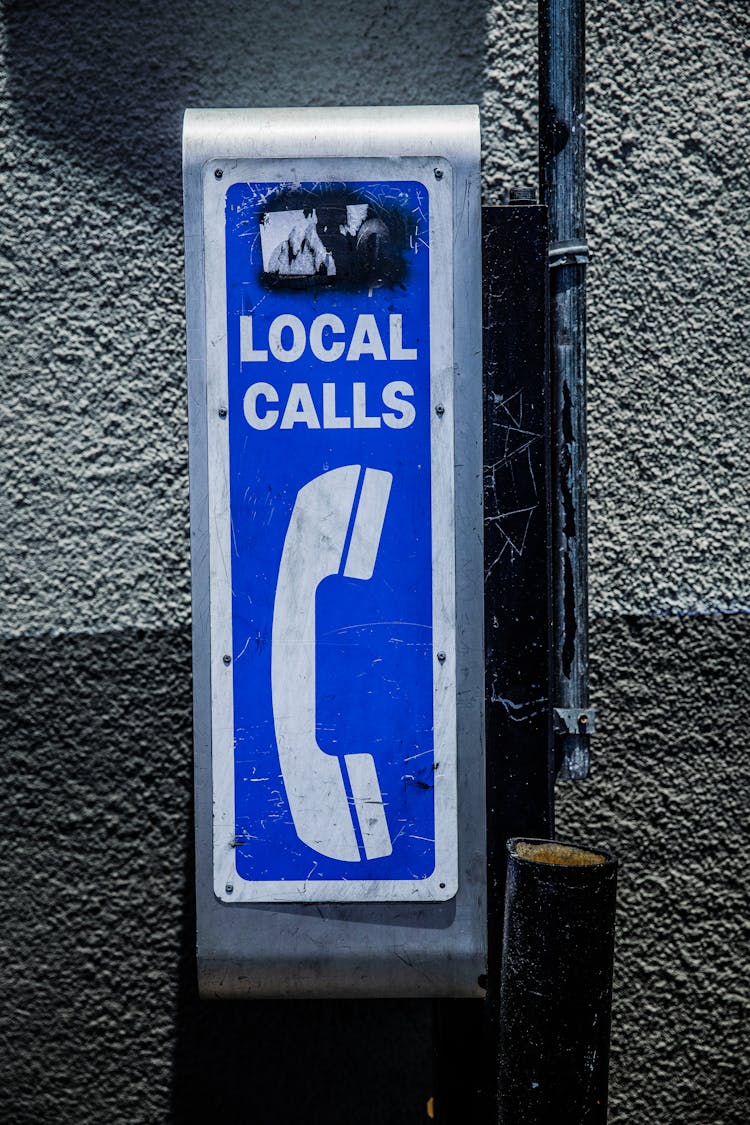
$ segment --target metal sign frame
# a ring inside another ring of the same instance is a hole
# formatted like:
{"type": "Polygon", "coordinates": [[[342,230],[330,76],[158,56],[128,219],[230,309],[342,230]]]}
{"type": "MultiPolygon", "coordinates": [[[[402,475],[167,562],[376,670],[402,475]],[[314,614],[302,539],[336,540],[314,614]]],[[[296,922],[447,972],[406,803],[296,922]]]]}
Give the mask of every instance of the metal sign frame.
{"type": "Polygon", "coordinates": [[[196,818],[196,871],[199,977],[205,995],[480,996],[486,949],[484,778],[483,728],[480,237],[478,112],[472,107],[309,109],[305,110],[199,110],[186,113],[184,145],[193,597],[196,818]],[[441,631],[441,700],[435,717],[448,733],[456,729],[458,753],[454,787],[449,774],[440,801],[458,800],[456,863],[447,839],[435,880],[422,880],[426,901],[413,901],[414,887],[375,892],[376,902],[364,901],[373,888],[329,886],[312,903],[305,883],[261,891],[262,901],[237,891],[229,860],[231,791],[227,781],[227,695],[226,574],[217,563],[227,536],[227,486],[226,429],[219,413],[226,408],[226,314],[223,294],[214,279],[223,276],[223,199],[231,182],[289,180],[292,167],[295,179],[403,179],[410,176],[431,187],[431,202],[453,236],[437,240],[431,297],[437,359],[433,368],[435,404],[443,408],[432,417],[433,465],[448,491],[454,479],[449,434],[455,444],[455,529],[438,513],[439,536],[455,546],[455,593],[452,588],[452,549],[438,566],[436,627],[441,631]],[[440,302],[440,291],[459,298],[453,312],[440,302]],[[220,828],[212,842],[214,801],[220,828]],[[448,626],[455,608],[455,646],[448,626]],[[214,843],[218,857],[214,878],[214,843]]]}

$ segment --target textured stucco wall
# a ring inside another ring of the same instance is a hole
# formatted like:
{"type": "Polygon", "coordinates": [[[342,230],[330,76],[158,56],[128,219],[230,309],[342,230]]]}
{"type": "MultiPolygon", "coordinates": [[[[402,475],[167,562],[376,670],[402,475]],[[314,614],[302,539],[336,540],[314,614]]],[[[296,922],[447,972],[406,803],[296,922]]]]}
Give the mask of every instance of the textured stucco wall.
{"type": "MultiPolygon", "coordinates": [[[[0,122],[0,328],[3,440],[1,631],[4,763],[1,933],[5,1004],[0,1014],[1,1118],[10,1122],[149,1122],[233,1113],[258,1121],[419,1122],[431,1087],[427,1005],[204,1005],[194,998],[191,916],[189,606],[179,130],[183,106],[477,101],[483,106],[487,198],[535,178],[535,3],[419,3],[239,4],[41,1],[5,5],[0,122]],[[347,1058],[347,1080],[332,1097],[327,1059],[347,1058]],[[305,1079],[304,1106],[286,1068],[289,1056],[305,1079]]],[[[590,377],[592,650],[600,729],[592,780],[560,789],[558,829],[614,847],[623,861],[611,1121],[739,1125],[750,1118],[741,1030],[748,966],[742,959],[743,894],[742,831],[748,765],[743,740],[748,701],[748,395],[743,389],[748,177],[745,5],[705,0],[675,5],[612,1],[589,6],[590,377]]]]}
{"type": "Polygon", "coordinates": [[[612,1120],[726,1125],[750,1120],[750,1076],[744,1044],[748,1022],[748,877],[742,859],[748,828],[748,766],[744,729],[750,694],[748,663],[750,636],[750,399],[747,388],[747,238],[750,191],[747,78],[749,10],[743,3],[701,2],[670,5],[609,1],[591,7],[589,70],[589,221],[594,263],[590,271],[590,508],[593,688],[601,719],[593,778],[586,787],[561,786],[557,830],[610,843],[622,860],[613,1025],[612,1120]]]}

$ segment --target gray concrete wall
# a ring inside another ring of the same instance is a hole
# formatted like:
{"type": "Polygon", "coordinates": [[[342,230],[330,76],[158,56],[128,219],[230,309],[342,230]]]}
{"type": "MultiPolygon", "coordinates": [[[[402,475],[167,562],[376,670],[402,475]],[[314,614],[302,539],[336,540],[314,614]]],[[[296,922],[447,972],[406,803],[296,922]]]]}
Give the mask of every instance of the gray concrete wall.
{"type": "MultiPolygon", "coordinates": [[[[533,183],[535,154],[535,4],[521,0],[469,5],[459,0],[275,5],[41,0],[5,4],[0,99],[0,253],[3,457],[1,625],[4,762],[2,942],[5,1004],[0,1014],[1,1118],[14,1123],[152,1122],[238,1115],[256,1121],[419,1122],[430,1090],[430,1008],[420,1004],[200,1004],[192,966],[189,603],[179,132],[184,105],[478,102],[483,106],[487,202],[510,184],[533,183]],[[327,1061],[347,1058],[347,1080],[332,1093],[327,1061]],[[289,1057],[304,1077],[304,1105],[288,1074],[289,1057]]],[[[747,706],[748,566],[746,324],[748,167],[745,5],[714,0],[672,5],[612,0],[589,7],[591,506],[592,650],[600,728],[591,782],[560,788],[559,831],[612,846],[623,862],[615,1017],[611,1121],[738,1125],[750,1119],[742,1020],[747,1020],[747,960],[742,961],[747,706]]]]}

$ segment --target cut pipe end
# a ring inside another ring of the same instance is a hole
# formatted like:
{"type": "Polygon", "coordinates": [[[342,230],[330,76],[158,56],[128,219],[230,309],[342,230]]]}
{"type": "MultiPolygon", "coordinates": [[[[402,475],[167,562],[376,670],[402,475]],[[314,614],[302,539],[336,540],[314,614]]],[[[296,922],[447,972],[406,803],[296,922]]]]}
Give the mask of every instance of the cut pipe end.
{"type": "Polygon", "coordinates": [[[574,845],[552,841],[515,839],[508,842],[511,855],[515,855],[522,859],[544,864],[572,867],[595,866],[607,863],[611,859],[608,855],[574,845]]]}

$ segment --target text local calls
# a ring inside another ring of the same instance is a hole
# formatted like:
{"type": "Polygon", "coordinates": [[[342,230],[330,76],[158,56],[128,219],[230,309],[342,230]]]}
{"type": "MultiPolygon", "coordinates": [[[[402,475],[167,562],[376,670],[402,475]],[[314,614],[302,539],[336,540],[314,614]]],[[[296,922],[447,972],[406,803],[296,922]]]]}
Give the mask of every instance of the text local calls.
{"type": "MultiPolygon", "coordinates": [[[[254,336],[252,315],[240,316],[240,363],[268,363],[269,355],[286,364],[298,361],[308,349],[319,362],[330,363],[340,360],[354,362],[366,355],[377,361],[413,361],[417,359],[417,347],[404,347],[402,314],[389,314],[387,332],[382,334],[374,314],[359,314],[349,337],[340,317],[326,312],[314,318],[308,331],[300,318],[292,314],[281,314],[271,322],[265,344],[254,336]]],[[[381,395],[383,409],[378,414],[368,414],[366,383],[354,381],[348,403],[337,402],[337,383],[322,382],[322,399],[315,403],[308,384],[304,382],[293,382],[281,397],[277,388],[267,381],[252,382],[245,393],[243,401],[244,415],[249,425],[256,430],[271,429],[277,425],[284,430],[299,424],[313,429],[378,428],[382,424],[396,430],[411,426],[416,416],[413,385],[403,380],[395,380],[386,384],[381,395]]]]}

